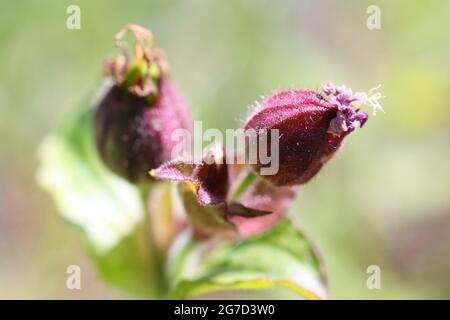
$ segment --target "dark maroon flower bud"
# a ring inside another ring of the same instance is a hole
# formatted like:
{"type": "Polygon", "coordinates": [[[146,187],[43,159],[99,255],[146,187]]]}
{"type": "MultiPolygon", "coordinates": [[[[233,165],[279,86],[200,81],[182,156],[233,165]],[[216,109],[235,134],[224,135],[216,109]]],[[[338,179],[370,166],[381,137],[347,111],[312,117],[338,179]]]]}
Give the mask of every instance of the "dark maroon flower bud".
{"type": "MultiPolygon", "coordinates": [[[[365,124],[368,117],[368,113],[359,111],[359,106],[363,103],[370,103],[377,109],[382,109],[377,100],[382,97],[378,93],[368,96],[362,93],[353,94],[351,90],[345,87],[338,87],[328,83],[324,88],[325,96],[313,91],[292,90],[278,93],[264,100],[259,107],[250,117],[245,125],[245,130],[252,129],[258,132],[278,129],[279,171],[273,175],[260,175],[266,180],[277,186],[296,185],[308,182],[335,153],[339,148],[347,135],[365,124]]],[[[258,173],[265,166],[258,161],[252,168],[258,173]]],[[[271,152],[271,135],[267,135],[267,149],[271,152]]]]}
{"type": "Polygon", "coordinates": [[[176,142],[171,139],[172,132],[179,128],[190,130],[192,123],[188,107],[176,88],[170,81],[168,73],[168,66],[161,51],[156,50],[152,51],[153,39],[150,31],[135,25],[129,25],[116,35],[116,40],[124,50],[124,54],[107,62],[105,69],[107,74],[113,77],[114,82],[97,106],[95,116],[95,132],[97,145],[100,155],[104,162],[110,169],[131,182],[136,183],[149,180],[148,171],[157,167],[171,158],[171,152],[176,142]],[[135,56],[131,62],[127,49],[120,42],[128,31],[132,31],[136,39],[135,56]]]}

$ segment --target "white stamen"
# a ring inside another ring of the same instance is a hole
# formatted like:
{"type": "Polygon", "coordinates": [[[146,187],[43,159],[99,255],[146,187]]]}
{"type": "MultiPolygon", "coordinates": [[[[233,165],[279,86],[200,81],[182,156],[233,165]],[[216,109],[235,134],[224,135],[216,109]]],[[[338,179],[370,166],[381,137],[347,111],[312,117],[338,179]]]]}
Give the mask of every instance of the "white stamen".
{"type": "Polygon", "coordinates": [[[382,99],[380,98],[386,98],[379,92],[374,92],[380,89],[381,85],[380,83],[378,86],[369,90],[368,94],[364,92],[359,92],[355,93],[355,95],[358,99],[357,104],[359,105],[363,104],[370,105],[373,109],[373,115],[375,115],[378,110],[384,111],[383,107],[381,105],[378,100],[382,99]]]}

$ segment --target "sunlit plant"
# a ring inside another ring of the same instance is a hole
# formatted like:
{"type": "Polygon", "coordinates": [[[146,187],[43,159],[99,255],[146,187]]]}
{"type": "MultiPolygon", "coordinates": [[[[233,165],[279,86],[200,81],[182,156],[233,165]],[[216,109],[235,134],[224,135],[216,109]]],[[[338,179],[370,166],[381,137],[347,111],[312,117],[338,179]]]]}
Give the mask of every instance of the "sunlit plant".
{"type": "MultiPolygon", "coordinates": [[[[220,145],[205,149],[200,159],[171,156],[175,143],[171,135],[178,129],[192,130],[192,120],[189,108],[170,78],[171,71],[163,50],[155,49],[152,32],[136,25],[127,25],[114,38],[123,53],[105,63],[105,85],[97,100],[74,114],[67,115],[59,126],[43,142],[41,150],[41,166],[38,176],[40,184],[51,193],[63,217],[83,230],[88,240],[88,247],[101,276],[107,281],[137,297],[164,298],[184,298],[227,290],[259,290],[284,287],[307,299],[327,298],[327,283],[323,264],[315,247],[286,215],[294,200],[299,186],[310,181],[337,151],[346,137],[366,123],[369,114],[360,110],[361,104],[370,104],[379,109],[379,94],[352,93],[351,89],[327,83],[322,92],[293,90],[279,92],[263,100],[246,120],[243,129],[252,130],[257,137],[270,130],[278,130],[278,171],[272,175],[260,174],[266,164],[257,157],[254,163],[231,163],[226,156],[229,151],[220,145]],[[131,51],[124,39],[129,32],[134,36],[134,47],[131,51]]],[[[271,147],[270,135],[266,140],[255,140],[257,149],[262,141],[271,147]]],[[[247,140],[247,154],[255,144],[247,140]]]]}

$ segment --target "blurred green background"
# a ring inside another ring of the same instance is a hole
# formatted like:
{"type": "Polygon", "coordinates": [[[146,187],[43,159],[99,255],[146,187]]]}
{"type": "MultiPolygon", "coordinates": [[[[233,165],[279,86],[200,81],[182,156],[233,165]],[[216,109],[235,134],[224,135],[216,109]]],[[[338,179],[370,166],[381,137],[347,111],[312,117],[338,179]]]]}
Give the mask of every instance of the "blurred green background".
{"type": "Polygon", "coordinates": [[[50,197],[35,184],[39,140],[68,112],[94,95],[102,79],[102,66],[105,58],[119,52],[113,46],[113,35],[124,25],[132,22],[150,28],[155,35],[158,46],[165,49],[173,70],[173,78],[191,105],[196,119],[204,120],[204,127],[230,128],[239,127],[251,105],[262,96],[284,88],[319,88],[328,81],[350,86],[357,91],[365,91],[379,84],[386,98],[381,101],[386,111],[371,118],[364,129],[348,138],[343,149],[312,182],[302,188],[290,213],[316,242],[327,265],[331,298],[395,299],[402,298],[450,298],[450,61],[450,0],[424,1],[280,1],[258,0],[227,1],[10,1],[0,0],[0,298],[125,298],[129,296],[102,283],[85,252],[80,232],[60,219],[50,197]],[[67,265],[79,264],[83,271],[83,290],[68,291],[65,286],[67,265]],[[371,3],[381,7],[381,31],[366,28],[367,8],[371,3]],[[68,30],[66,9],[71,3],[81,7],[81,30],[68,30]],[[379,265],[382,272],[380,290],[368,290],[366,285],[368,265],[379,265]]]}

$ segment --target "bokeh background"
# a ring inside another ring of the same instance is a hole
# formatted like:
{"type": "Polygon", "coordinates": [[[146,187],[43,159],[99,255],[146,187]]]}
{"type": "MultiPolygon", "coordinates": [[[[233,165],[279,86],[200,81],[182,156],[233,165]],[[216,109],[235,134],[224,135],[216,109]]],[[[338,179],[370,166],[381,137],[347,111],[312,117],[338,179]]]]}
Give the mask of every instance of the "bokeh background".
{"type": "Polygon", "coordinates": [[[196,119],[203,119],[204,127],[237,128],[247,113],[247,107],[261,96],[286,88],[319,88],[326,82],[342,83],[362,92],[382,83],[383,103],[386,112],[371,118],[364,129],[348,138],[343,149],[312,182],[303,187],[290,214],[304,227],[320,248],[328,269],[330,298],[394,299],[405,298],[450,298],[450,60],[450,1],[399,1],[293,1],[246,0],[238,1],[75,1],[12,1],[0,0],[0,298],[125,298],[129,296],[102,283],[83,247],[80,232],[60,219],[49,195],[40,189],[35,182],[38,145],[44,135],[69,111],[93,95],[101,82],[103,59],[118,52],[113,46],[113,35],[127,23],[137,23],[152,29],[159,47],[165,48],[173,70],[173,78],[193,108],[196,119]],[[79,264],[83,271],[83,290],[68,291],[65,286],[67,265],[79,264]],[[368,290],[366,285],[368,265],[379,265],[382,272],[382,290],[368,290]],[[381,7],[381,30],[370,30],[366,27],[367,7],[372,4],[381,7]],[[81,7],[81,30],[68,30],[66,9],[71,3],[81,7]]]}

